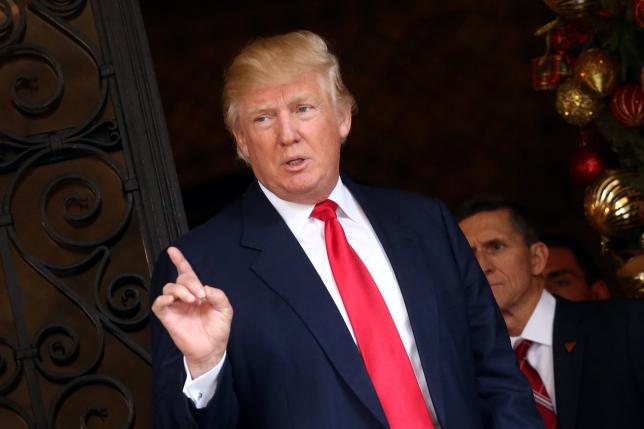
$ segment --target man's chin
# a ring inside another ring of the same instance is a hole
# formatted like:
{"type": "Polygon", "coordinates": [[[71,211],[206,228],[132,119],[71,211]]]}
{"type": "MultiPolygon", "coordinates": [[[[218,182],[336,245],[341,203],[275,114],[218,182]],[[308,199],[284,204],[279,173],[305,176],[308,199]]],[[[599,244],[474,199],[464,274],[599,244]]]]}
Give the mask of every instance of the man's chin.
{"type": "Polygon", "coordinates": [[[505,305],[506,300],[501,291],[499,291],[495,293],[495,291],[493,288],[493,295],[496,302],[499,307],[500,308],[504,308],[504,303],[505,305]]]}
{"type": "Polygon", "coordinates": [[[290,186],[284,189],[284,199],[288,201],[303,204],[315,204],[329,197],[330,191],[326,192],[313,186],[308,186],[302,185],[300,186],[290,186]]]}

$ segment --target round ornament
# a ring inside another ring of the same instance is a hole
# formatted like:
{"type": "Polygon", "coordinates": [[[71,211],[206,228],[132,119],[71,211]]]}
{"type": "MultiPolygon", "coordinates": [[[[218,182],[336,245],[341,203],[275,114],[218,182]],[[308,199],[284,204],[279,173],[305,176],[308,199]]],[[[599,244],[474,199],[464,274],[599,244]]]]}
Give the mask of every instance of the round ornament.
{"type": "Polygon", "coordinates": [[[623,126],[627,128],[637,128],[644,125],[644,90],[642,90],[642,86],[634,83],[628,83],[615,91],[611,99],[610,108],[613,115],[618,122],[623,126]]]}
{"type": "Polygon", "coordinates": [[[629,170],[606,170],[595,182],[594,184],[586,189],[584,204],[585,214],[590,224],[604,236],[610,239],[623,239],[634,234],[638,235],[644,231],[644,199],[641,191],[637,188],[638,174],[629,170]]]}
{"type": "Polygon", "coordinates": [[[571,158],[570,165],[570,175],[574,182],[583,186],[589,186],[605,169],[605,163],[600,154],[595,150],[589,147],[583,147],[571,158]]]}
{"type": "Polygon", "coordinates": [[[548,7],[558,14],[568,19],[580,18],[588,16],[591,13],[599,8],[599,0],[544,0],[548,7]]]}
{"type": "Polygon", "coordinates": [[[629,299],[644,299],[644,254],[639,254],[628,259],[616,272],[617,279],[621,289],[629,299]]]}
{"type": "Polygon", "coordinates": [[[579,57],[575,66],[574,76],[600,97],[604,97],[612,93],[618,85],[618,79],[619,67],[617,62],[611,54],[604,50],[595,48],[584,51],[579,57]]]}
{"type": "Polygon", "coordinates": [[[636,22],[640,28],[644,28],[644,0],[632,0],[631,5],[632,3],[632,11],[633,17],[636,22]]]}
{"type": "Polygon", "coordinates": [[[589,123],[596,117],[602,106],[601,101],[575,79],[569,78],[562,83],[557,89],[556,104],[557,111],[568,123],[578,126],[583,126],[589,123]]]}

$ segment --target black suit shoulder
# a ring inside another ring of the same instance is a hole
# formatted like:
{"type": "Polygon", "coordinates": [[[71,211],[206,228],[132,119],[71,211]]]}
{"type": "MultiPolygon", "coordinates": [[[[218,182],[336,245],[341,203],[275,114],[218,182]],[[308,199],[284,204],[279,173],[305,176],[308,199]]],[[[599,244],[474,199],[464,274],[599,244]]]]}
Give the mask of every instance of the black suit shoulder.
{"type": "Polygon", "coordinates": [[[587,429],[614,427],[629,429],[644,428],[644,302],[623,300],[572,302],[557,297],[553,338],[553,347],[557,408],[560,429],[582,428],[587,429]]]}
{"type": "Polygon", "coordinates": [[[424,196],[416,193],[404,191],[386,187],[377,187],[356,183],[343,176],[343,180],[354,194],[359,194],[355,196],[360,200],[360,195],[364,198],[368,198],[372,204],[376,204],[389,210],[404,212],[412,208],[426,207],[432,209],[437,209],[444,206],[440,200],[428,196],[424,196]]]}
{"type": "Polygon", "coordinates": [[[377,212],[388,222],[405,226],[420,235],[426,234],[430,236],[444,238],[452,242],[461,240],[460,231],[444,203],[439,199],[414,193],[383,187],[375,187],[357,184],[344,177],[342,178],[356,198],[367,212],[377,212]]]}
{"type": "MultiPolygon", "coordinates": [[[[580,319],[584,321],[585,328],[596,327],[598,332],[602,332],[607,331],[610,326],[630,324],[640,319],[644,313],[644,301],[621,299],[617,299],[575,302],[557,297],[557,302],[555,320],[561,323],[570,323],[575,322],[580,319]]],[[[644,326],[634,326],[640,328],[644,330],[644,326]]]]}

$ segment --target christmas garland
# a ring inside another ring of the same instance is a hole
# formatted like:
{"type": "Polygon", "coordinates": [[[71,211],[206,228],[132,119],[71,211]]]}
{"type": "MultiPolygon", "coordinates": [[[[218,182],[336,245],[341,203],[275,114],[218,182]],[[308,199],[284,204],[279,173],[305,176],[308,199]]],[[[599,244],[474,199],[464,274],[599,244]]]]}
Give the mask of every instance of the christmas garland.
{"type": "Polygon", "coordinates": [[[535,90],[556,90],[556,110],[566,122],[579,128],[578,152],[571,161],[571,175],[576,182],[586,186],[584,208],[589,221],[601,235],[604,248],[620,258],[625,266],[633,265],[633,260],[638,259],[643,268],[624,274],[632,280],[637,273],[642,279],[634,288],[634,295],[644,294],[644,254],[642,256],[644,225],[644,138],[641,131],[644,126],[644,0],[543,0],[557,16],[537,31],[536,35],[545,38],[545,54],[532,60],[532,85],[535,90]],[[613,161],[601,151],[603,140],[617,157],[613,161]]]}

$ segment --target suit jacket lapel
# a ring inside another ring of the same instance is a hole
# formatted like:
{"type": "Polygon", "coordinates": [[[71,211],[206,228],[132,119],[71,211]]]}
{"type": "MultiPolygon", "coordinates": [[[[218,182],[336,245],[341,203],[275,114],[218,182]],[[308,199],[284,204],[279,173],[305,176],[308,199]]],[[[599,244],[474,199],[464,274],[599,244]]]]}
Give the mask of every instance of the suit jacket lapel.
{"type": "Polygon", "coordinates": [[[583,326],[581,313],[574,308],[568,305],[567,301],[558,298],[555,313],[553,340],[553,351],[557,416],[559,429],[574,428],[576,423],[579,387],[583,362],[584,348],[584,338],[581,330],[583,326]]]}
{"type": "Polygon", "coordinates": [[[348,179],[343,177],[344,182],[361,205],[380,241],[392,266],[404,299],[422,366],[436,413],[439,417],[444,416],[446,412],[441,375],[441,366],[439,336],[440,323],[435,292],[437,289],[433,284],[432,272],[441,272],[440,267],[434,267],[432,259],[423,257],[424,254],[415,231],[401,224],[399,219],[395,218],[390,210],[386,207],[377,206],[360,192],[359,188],[348,179]]]}
{"type": "Polygon", "coordinates": [[[356,346],[337,308],[316,271],[303,250],[285,223],[255,183],[242,199],[243,234],[241,245],[261,250],[251,268],[264,282],[284,299],[300,317],[316,339],[332,364],[357,396],[381,423],[383,427],[388,427],[384,414],[356,346]]]}

